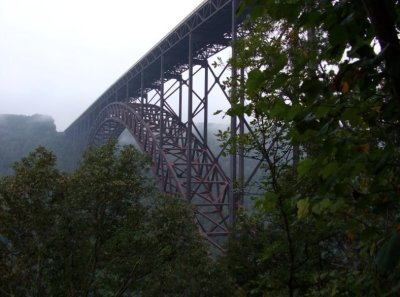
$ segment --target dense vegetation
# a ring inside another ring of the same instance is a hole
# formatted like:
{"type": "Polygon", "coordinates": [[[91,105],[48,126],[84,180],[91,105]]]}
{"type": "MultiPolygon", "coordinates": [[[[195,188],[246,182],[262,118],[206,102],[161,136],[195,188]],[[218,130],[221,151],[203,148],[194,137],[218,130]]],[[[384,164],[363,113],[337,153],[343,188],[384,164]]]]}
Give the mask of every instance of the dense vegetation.
{"type": "Polygon", "coordinates": [[[395,0],[375,1],[366,0],[360,1],[288,1],[244,0],[241,9],[252,8],[252,14],[235,46],[237,52],[231,64],[238,69],[245,69],[246,77],[234,76],[228,83],[239,88],[234,97],[235,106],[229,110],[228,114],[252,116],[253,133],[231,141],[231,148],[257,149],[258,155],[266,160],[266,178],[262,185],[266,195],[256,201],[255,215],[243,214],[231,239],[226,256],[230,272],[239,296],[399,296],[400,292],[400,145],[399,141],[400,83],[400,2],[395,0]]]}
{"type": "Polygon", "coordinates": [[[223,296],[222,277],[215,264],[208,255],[207,248],[194,223],[194,212],[181,200],[174,197],[162,196],[154,190],[154,184],[147,177],[148,162],[131,145],[119,149],[113,141],[103,147],[87,151],[79,168],[72,174],[62,174],[55,167],[56,156],[41,146],[14,165],[14,174],[0,180],[0,296],[219,296],[223,296]]]}

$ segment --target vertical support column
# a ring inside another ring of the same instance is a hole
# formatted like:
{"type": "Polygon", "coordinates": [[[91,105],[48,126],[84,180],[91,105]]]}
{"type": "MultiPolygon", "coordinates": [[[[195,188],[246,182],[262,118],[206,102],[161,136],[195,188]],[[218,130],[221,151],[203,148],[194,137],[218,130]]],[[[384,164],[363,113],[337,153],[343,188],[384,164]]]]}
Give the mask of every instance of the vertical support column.
{"type": "Polygon", "coordinates": [[[207,59],[203,61],[203,67],[205,72],[204,77],[205,81],[204,88],[204,96],[203,100],[204,100],[203,104],[204,120],[203,133],[204,139],[204,143],[207,147],[208,145],[208,63],[207,59]]]}
{"type": "Polygon", "coordinates": [[[187,158],[187,164],[186,197],[187,201],[190,201],[192,197],[191,196],[192,191],[191,188],[192,186],[191,181],[192,169],[191,171],[192,159],[192,150],[191,146],[192,140],[193,113],[192,108],[193,110],[193,51],[192,32],[189,35],[189,49],[188,58],[189,76],[188,80],[189,84],[188,97],[188,113],[187,136],[186,148],[187,158]]]}
{"type": "Polygon", "coordinates": [[[129,80],[126,84],[126,91],[125,98],[126,96],[125,101],[125,102],[129,102],[129,80]]]}
{"type": "Polygon", "coordinates": [[[182,96],[183,80],[181,75],[179,82],[179,118],[181,122],[182,120],[182,96]]]}
{"type": "Polygon", "coordinates": [[[160,65],[161,63],[160,70],[161,71],[160,78],[160,124],[160,148],[162,151],[164,142],[163,139],[165,133],[164,128],[165,130],[163,118],[164,116],[164,54],[162,54],[160,60],[160,65]]]}
{"type": "MultiPolygon", "coordinates": [[[[229,226],[233,228],[235,221],[236,204],[237,196],[236,192],[237,170],[237,157],[236,152],[231,152],[230,157],[230,175],[231,185],[229,195],[229,226]]],[[[237,95],[237,70],[234,65],[232,68],[232,76],[231,101],[231,107],[234,108],[237,95]]],[[[232,45],[235,43],[237,35],[236,12],[237,4],[237,0],[232,0],[232,45]]],[[[237,120],[236,116],[231,116],[231,122],[230,126],[231,132],[231,138],[236,138],[237,129],[237,120]]],[[[232,57],[234,58],[236,54],[233,45],[232,48],[232,57]]]]}
{"type": "MultiPolygon", "coordinates": [[[[238,204],[243,207],[244,201],[244,184],[245,180],[244,173],[244,149],[243,144],[240,144],[239,149],[239,191],[238,204]]],[[[244,135],[244,116],[240,116],[239,129],[239,135],[242,136],[244,135]]],[[[244,68],[240,68],[240,86],[243,86],[244,82],[244,68]]],[[[244,106],[244,95],[242,91],[240,94],[240,102],[241,106],[244,106]]]]}
{"type": "Polygon", "coordinates": [[[144,110],[144,73],[142,69],[141,74],[141,84],[140,89],[141,105],[141,115],[143,118],[144,110]]]}
{"type": "MultiPolygon", "coordinates": [[[[164,54],[162,54],[160,58],[160,112],[160,119],[159,117],[160,123],[159,122],[160,128],[160,133],[159,137],[160,137],[159,143],[160,147],[160,155],[163,150],[164,144],[164,137],[165,133],[164,120],[164,54]]],[[[167,169],[163,167],[165,166],[166,167],[162,158],[159,159],[160,165],[159,163],[162,176],[162,185],[163,191],[165,191],[166,185],[166,181],[167,169]]]]}

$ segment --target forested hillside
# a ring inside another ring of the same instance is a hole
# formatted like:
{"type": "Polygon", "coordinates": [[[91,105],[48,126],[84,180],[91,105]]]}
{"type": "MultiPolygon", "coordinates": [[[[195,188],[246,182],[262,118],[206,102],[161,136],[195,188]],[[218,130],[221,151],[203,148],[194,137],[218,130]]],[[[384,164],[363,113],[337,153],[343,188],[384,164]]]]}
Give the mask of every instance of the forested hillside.
{"type": "Polygon", "coordinates": [[[14,162],[18,161],[24,156],[40,145],[44,146],[57,153],[60,157],[58,166],[62,167],[66,165],[62,157],[63,147],[63,134],[56,131],[56,127],[53,119],[49,116],[36,114],[31,116],[19,115],[0,115],[0,174],[7,175],[12,173],[11,167],[14,162]]]}

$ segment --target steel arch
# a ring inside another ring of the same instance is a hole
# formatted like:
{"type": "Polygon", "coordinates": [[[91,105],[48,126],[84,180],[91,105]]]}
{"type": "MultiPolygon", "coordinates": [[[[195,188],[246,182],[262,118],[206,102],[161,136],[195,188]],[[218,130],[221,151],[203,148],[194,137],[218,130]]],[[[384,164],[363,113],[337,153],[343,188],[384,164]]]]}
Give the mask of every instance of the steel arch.
{"type": "Polygon", "coordinates": [[[192,138],[188,137],[188,129],[177,116],[165,110],[161,116],[161,107],[151,104],[113,102],[106,106],[98,115],[89,136],[90,145],[101,145],[108,139],[112,137],[117,138],[126,127],[134,137],[143,151],[151,156],[153,164],[152,168],[162,191],[187,197],[188,175],[192,186],[190,191],[189,202],[195,206],[196,221],[202,234],[218,249],[222,249],[221,245],[228,232],[229,211],[228,206],[228,200],[230,181],[207,146],[192,134],[192,138]],[[188,150],[192,152],[190,165],[188,164],[187,155],[188,150]],[[161,137],[160,126],[164,127],[164,132],[161,137]]]}

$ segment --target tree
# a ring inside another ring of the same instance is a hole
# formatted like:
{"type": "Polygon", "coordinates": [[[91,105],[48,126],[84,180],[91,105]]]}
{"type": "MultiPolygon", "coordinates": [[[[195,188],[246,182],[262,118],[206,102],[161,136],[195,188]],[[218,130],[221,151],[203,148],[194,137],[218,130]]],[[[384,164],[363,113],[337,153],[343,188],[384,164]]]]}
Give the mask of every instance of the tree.
{"type": "Polygon", "coordinates": [[[154,269],[145,279],[142,286],[142,292],[143,296],[172,296],[213,296],[217,297],[230,296],[230,289],[224,272],[222,268],[217,266],[218,262],[211,258],[209,254],[209,246],[204,245],[204,238],[200,237],[198,228],[193,223],[195,219],[194,214],[194,209],[188,207],[186,202],[176,197],[162,197],[162,199],[155,200],[149,215],[148,229],[149,235],[147,246],[151,252],[154,265],[158,269],[154,269]]]}
{"type": "Polygon", "coordinates": [[[86,152],[78,169],[73,174],[61,174],[55,167],[55,156],[43,148],[39,148],[14,166],[15,174],[1,180],[0,197],[0,288],[2,296],[126,296],[133,294],[154,296],[161,291],[166,296],[196,295],[198,290],[204,296],[213,296],[208,288],[218,288],[215,284],[214,264],[208,256],[207,249],[194,224],[194,214],[187,204],[175,197],[168,197],[158,194],[148,172],[149,162],[130,145],[119,149],[113,141],[102,147],[93,148],[86,152]]]}
{"type": "Polygon", "coordinates": [[[155,193],[151,188],[151,184],[146,175],[147,161],[132,147],[125,147],[118,153],[115,142],[111,142],[101,148],[91,149],[84,154],[82,164],[70,177],[63,207],[64,211],[60,215],[61,238],[58,243],[60,247],[65,246],[62,266],[67,268],[63,270],[57,282],[64,282],[64,290],[69,292],[70,296],[79,296],[91,294],[106,296],[122,296],[128,289],[132,289],[135,285],[135,280],[147,272],[146,262],[149,255],[145,255],[144,235],[142,231],[147,213],[143,200],[155,193]]]}
{"type": "MultiPolygon", "coordinates": [[[[236,55],[231,62],[235,67],[246,69],[247,75],[234,83],[239,86],[235,105],[227,113],[241,117],[246,114],[252,117],[253,132],[233,140],[233,147],[257,148],[258,156],[266,161],[266,178],[263,184],[266,194],[255,206],[263,215],[265,230],[273,229],[281,234],[275,242],[283,244],[273,251],[272,256],[284,251],[287,276],[285,288],[275,295],[357,295],[361,296],[392,295],[398,293],[400,253],[397,248],[400,242],[398,233],[399,215],[399,124],[398,113],[400,108],[398,79],[400,71],[399,14],[399,1],[276,1],[246,0],[242,8],[252,7],[252,15],[236,45],[236,55]],[[330,256],[322,262],[312,260],[304,251],[314,243],[318,248],[311,254],[320,257],[330,256]],[[242,96],[247,99],[243,105],[238,99],[242,96]],[[318,269],[321,262],[326,268],[318,269]]],[[[271,276],[276,266],[272,266],[257,282],[273,283],[271,276]]],[[[265,251],[258,256],[260,261],[265,260],[265,251]]],[[[270,242],[266,242],[264,249],[275,246],[270,242]]]]}
{"type": "Polygon", "coordinates": [[[55,156],[42,147],[40,147],[30,155],[14,165],[15,175],[7,177],[0,182],[0,251],[1,258],[0,265],[0,293],[5,296],[43,296],[46,289],[46,284],[44,280],[48,275],[47,269],[51,264],[51,258],[47,257],[47,251],[50,247],[56,232],[56,219],[54,215],[56,202],[59,198],[59,192],[63,182],[63,177],[55,168],[55,156]]]}

